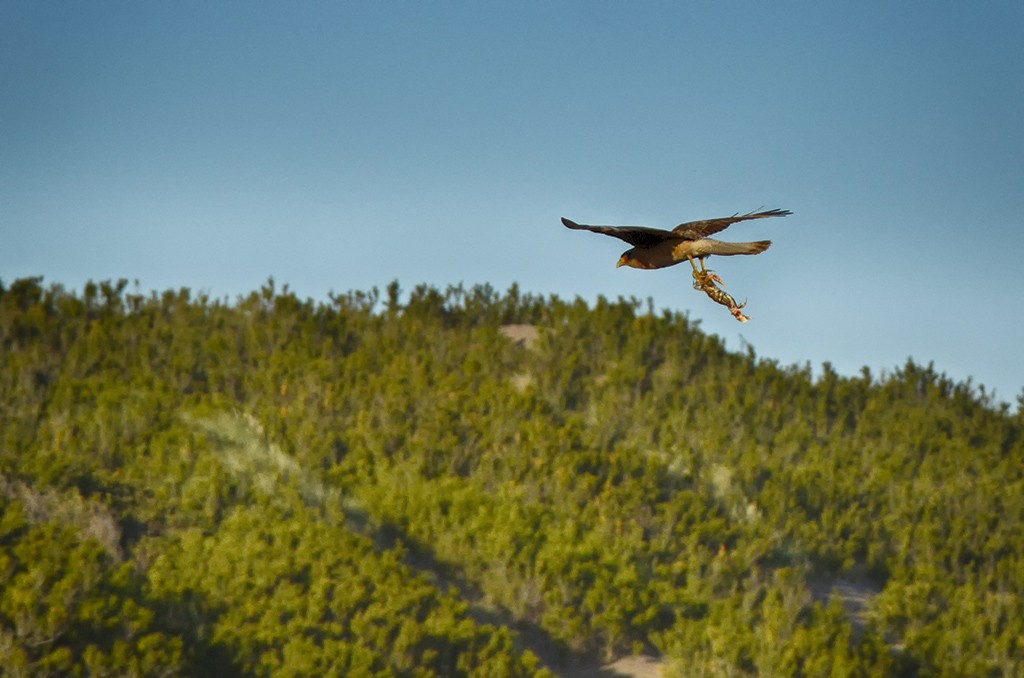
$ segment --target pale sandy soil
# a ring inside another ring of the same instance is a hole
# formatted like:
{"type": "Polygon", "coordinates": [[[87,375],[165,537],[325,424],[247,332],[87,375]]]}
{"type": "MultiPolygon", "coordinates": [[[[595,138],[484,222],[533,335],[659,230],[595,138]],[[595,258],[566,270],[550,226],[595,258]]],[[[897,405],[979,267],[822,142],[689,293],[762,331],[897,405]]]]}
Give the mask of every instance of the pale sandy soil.
{"type": "Polygon", "coordinates": [[[562,678],[661,678],[663,662],[653,657],[641,655],[624,657],[616,661],[599,667],[579,668],[562,671],[554,671],[562,678]]]}
{"type": "Polygon", "coordinates": [[[502,325],[500,332],[514,342],[527,348],[531,348],[539,337],[539,332],[537,327],[533,325],[523,324],[502,325]]]}

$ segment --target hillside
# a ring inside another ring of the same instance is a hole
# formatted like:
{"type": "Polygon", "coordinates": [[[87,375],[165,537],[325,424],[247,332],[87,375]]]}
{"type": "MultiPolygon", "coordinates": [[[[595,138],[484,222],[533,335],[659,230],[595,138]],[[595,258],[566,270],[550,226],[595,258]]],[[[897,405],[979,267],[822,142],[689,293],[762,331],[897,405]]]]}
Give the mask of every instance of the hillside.
{"type": "Polygon", "coordinates": [[[231,304],[181,290],[146,295],[130,292],[125,281],[89,284],[80,295],[24,278],[0,286],[0,664],[8,675],[258,675],[501,676],[558,675],[638,652],[660,655],[666,676],[1010,676],[1024,671],[1024,412],[995,404],[983,391],[911,361],[891,374],[842,378],[826,364],[816,380],[810,370],[730,351],[683,315],[655,312],[634,300],[567,301],[481,287],[351,292],[318,304],[268,284],[231,304]],[[509,325],[537,327],[536,334],[508,336],[509,325]]]}

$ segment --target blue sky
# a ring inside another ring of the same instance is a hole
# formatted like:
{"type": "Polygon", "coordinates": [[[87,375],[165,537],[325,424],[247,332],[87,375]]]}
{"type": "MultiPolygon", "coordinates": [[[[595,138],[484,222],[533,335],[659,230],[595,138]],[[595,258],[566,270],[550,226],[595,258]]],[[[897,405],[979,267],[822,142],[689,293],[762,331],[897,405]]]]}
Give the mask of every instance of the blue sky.
{"type": "Polygon", "coordinates": [[[0,280],[36,275],[77,290],[88,280],[137,279],[143,291],[185,287],[233,300],[273,277],[307,298],[389,284],[484,284],[570,298],[634,296],[687,314],[736,350],[749,343],[760,356],[788,364],[832,362],[842,374],[891,371],[910,357],[960,380],[970,377],[1012,404],[1024,386],[1022,301],[1024,276],[1024,3],[1013,2],[635,2],[251,3],[245,2],[0,2],[0,280]],[[766,254],[710,261],[753,320],[743,325],[692,287],[688,266],[650,272],[613,267],[626,245],[612,238],[562,228],[559,216],[590,223],[661,226],[764,208],[791,209],[794,216],[735,225],[720,236],[727,240],[775,240],[766,254]]]}

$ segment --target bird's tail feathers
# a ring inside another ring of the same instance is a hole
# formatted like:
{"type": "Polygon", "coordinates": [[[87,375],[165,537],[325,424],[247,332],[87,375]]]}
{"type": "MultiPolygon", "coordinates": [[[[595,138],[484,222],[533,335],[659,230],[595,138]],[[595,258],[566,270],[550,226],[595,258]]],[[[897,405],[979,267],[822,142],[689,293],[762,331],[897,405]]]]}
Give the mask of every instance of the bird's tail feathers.
{"type": "Polygon", "coordinates": [[[724,256],[737,255],[751,255],[758,254],[768,249],[772,243],[771,239],[762,241],[744,242],[723,242],[719,241],[715,243],[714,248],[710,253],[716,255],[724,256]]]}

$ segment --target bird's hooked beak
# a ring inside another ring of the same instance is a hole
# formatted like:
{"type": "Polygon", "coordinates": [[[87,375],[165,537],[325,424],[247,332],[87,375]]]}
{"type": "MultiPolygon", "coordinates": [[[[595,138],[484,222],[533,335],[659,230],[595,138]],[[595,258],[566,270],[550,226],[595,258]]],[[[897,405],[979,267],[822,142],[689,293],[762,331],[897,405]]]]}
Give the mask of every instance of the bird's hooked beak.
{"type": "Polygon", "coordinates": [[[616,269],[617,268],[627,265],[629,260],[626,254],[623,254],[618,261],[616,265],[616,269]]]}

